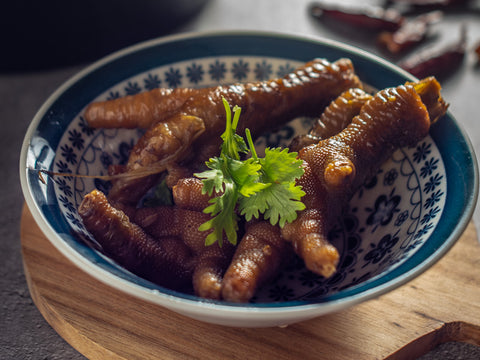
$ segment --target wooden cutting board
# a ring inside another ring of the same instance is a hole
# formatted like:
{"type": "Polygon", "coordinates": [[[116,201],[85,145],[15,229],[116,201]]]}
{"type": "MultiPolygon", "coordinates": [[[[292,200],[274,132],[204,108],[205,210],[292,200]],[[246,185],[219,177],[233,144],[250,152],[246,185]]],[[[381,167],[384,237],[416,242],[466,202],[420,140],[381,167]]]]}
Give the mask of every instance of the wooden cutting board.
{"type": "Polygon", "coordinates": [[[125,294],[98,281],[82,271],[55,249],[43,235],[25,205],[22,216],[21,237],[25,273],[33,301],[50,325],[68,342],[81,353],[91,359],[310,359],[415,359],[441,343],[449,341],[467,342],[480,347],[480,245],[474,225],[470,223],[462,237],[449,253],[428,271],[407,284],[389,293],[346,310],[282,328],[234,328],[208,324],[187,318],[155,305],[125,294]]]}

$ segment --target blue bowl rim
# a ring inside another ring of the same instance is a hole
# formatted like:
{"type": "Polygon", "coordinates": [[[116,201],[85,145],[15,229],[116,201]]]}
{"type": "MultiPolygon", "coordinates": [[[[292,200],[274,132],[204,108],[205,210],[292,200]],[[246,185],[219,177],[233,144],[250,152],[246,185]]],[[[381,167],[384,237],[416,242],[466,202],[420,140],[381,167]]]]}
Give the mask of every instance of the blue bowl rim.
{"type": "MultiPolygon", "coordinates": [[[[182,304],[199,306],[219,310],[276,312],[321,310],[320,313],[325,313],[349,306],[381,295],[408,282],[429,268],[445,255],[460,237],[466,228],[473,214],[478,195],[478,168],[474,150],[465,132],[449,112],[446,117],[451,121],[439,121],[431,128],[434,135],[458,133],[459,137],[444,144],[438,144],[446,153],[454,148],[461,153],[466,153],[471,166],[467,168],[468,176],[460,177],[450,174],[448,189],[447,204],[451,198],[458,210],[455,218],[448,219],[449,214],[443,213],[440,223],[447,223],[434,231],[431,238],[440,234],[446,238],[442,243],[424,246],[410,259],[393,271],[379,275],[362,283],[327,297],[318,302],[292,301],[283,303],[237,304],[207,300],[165,289],[165,294],[125,281],[93,264],[66,244],[55,232],[32,197],[26,169],[28,148],[32,137],[41,121],[50,108],[61,96],[64,92],[103,68],[125,60],[139,52],[173,43],[194,42],[204,39],[216,40],[220,39],[227,40],[234,38],[262,39],[266,41],[286,41],[312,44],[312,46],[322,46],[342,52],[348,57],[374,64],[383,70],[407,80],[414,81],[415,77],[387,61],[361,49],[329,39],[319,37],[263,31],[211,31],[167,36],[143,42],[116,52],[97,61],[75,75],[58,88],[41,107],[33,119],[26,133],[20,156],[20,176],[23,193],[28,207],[41,229],[54,246],[78,266],[99,280],[137,297],[159,303],[165,305],[164,300],[174,307],[182,308],[182,304]],[[463,185],[465,192],[463,197],[457,197],[453,194],[457,186],[450,186],[450,180],[457,184],[460,178],[467,181],[457,185],[463,185]],[[120,284],[115,283],[120,279],[120,284]]],[[[99,94],[90,94],[92,98],[83,100],[86,104],[99,94]]],[[[139,72],[134,70],[131,75],[123,74],[129,77],[139,72]]]]}

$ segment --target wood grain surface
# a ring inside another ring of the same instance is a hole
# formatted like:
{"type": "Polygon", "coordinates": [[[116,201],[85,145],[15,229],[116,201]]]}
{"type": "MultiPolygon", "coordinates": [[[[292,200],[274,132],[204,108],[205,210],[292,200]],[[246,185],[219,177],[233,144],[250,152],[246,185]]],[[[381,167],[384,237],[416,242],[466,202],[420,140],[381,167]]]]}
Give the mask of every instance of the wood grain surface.
{"type": "Polygon", "coordinates": [[[78,268],[54,248],[37,226],[28,209],[24,205],[21,227],[21,240],[25,274],[33,301],[50,325],[70,344],[89,359],[320,359],[415,359],[441,343],[449,341],[469,342],[480,347],[480,245],[474,225],[470,223],[462,237],[447,255],[425,273],[403,286],[387,294],[343,311],[281,328],[235,328],[209,324],[190,319],[150,303],[125,294],[98,281],[78,268]]]}

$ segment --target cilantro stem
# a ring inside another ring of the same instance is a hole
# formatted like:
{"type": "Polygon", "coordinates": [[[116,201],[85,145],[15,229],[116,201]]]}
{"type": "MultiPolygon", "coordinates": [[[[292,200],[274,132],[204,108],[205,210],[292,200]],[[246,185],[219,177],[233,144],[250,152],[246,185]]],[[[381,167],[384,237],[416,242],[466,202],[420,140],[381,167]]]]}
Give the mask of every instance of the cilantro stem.
{"type": "Polygon", "coordinates": [[[222,98],[222,99],[226,114],[226,126],[225,133],[230,134],[232,131],[231,112],[230,106],[227,100],[223,97],[222,98]]]}
{"type": "Polygon", "coordinates": [[[254,160],[257,161],[259,160],[252,138],[250,130],[247,127],[245,130],[245,134],[249,148],[250,151],[254,160]]]}
{"type": "Polygon", "coordinates": [[[237,105],[235,105],[233,109],[234,115],[233,121],[232,123],[232,127],[234,131],[235,133],[238,125],[238,124],[241,112],[241,108],[237,105]]]}
{"type": "Polygon", "coordinates": [[[245,152],[246,148],[242,138],[238,135],[236,133],[241,111],[241,108],[235,105],[233,109],[234,113],[233,120],[232,119],[232,113],[228,102],[223,96],[222,99],[225,108],[226,116],[226,125],[225,132],[220,136],[223,140],[222,148],[222,152],[229,157],[238,160],[240,159],[240,153],[245,152]]]}

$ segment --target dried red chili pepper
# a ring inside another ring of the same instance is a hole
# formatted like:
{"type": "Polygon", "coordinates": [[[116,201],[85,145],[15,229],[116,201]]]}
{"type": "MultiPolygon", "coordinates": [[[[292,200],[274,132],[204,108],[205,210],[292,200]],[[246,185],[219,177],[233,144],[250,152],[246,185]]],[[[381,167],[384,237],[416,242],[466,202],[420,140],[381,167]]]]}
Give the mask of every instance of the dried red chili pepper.
{"type": "Polygon", "coordinates": [[[412,56],[399,64],[399,66],[418,78],[422,78],[433,75],[439,77],[447,74],[459,67],[465,55],[467,42],[466,39],[466,28],[462,26],[460,39],[456,42],[446,46],[437,50],[426,49],[426,50],[412,56]]]}
{"type": "Polygon", "coordinates": [[[476,51],[478,61],[480,61],[480,44],[479,42],[475,50],[475,53],[476,51]]]}
{"type": "Polygon", "coordinates": [[[388,2],[390,2],[409,5],[414,6],[445,6],[464,3],[468,0],[391,0],[388,2]]]}
{"type": "Polygon", "coordinates": [[[310,7],[310,12],[313,17],[317,19],[322,19],[323,16],[330,18],[355,26],[371,30],[378,30],[395,31],[400,28],[405,19],[396,9],[385,9],[379,6],[359,5],[354,6],[336,5],[331,3],[315,2],[310,7]]]}
{"type": "Polygon", "coordinates": [[[443,17],[443,13],[437,10],[426,14],[421,15],[411,20],[405,21],[397,31],[391,32],[384,31],[380,33],[377,39],[378,43],[392,53],[397,54],[423,41],[427,35],[431,24],[439,21],[443,17]]]}

